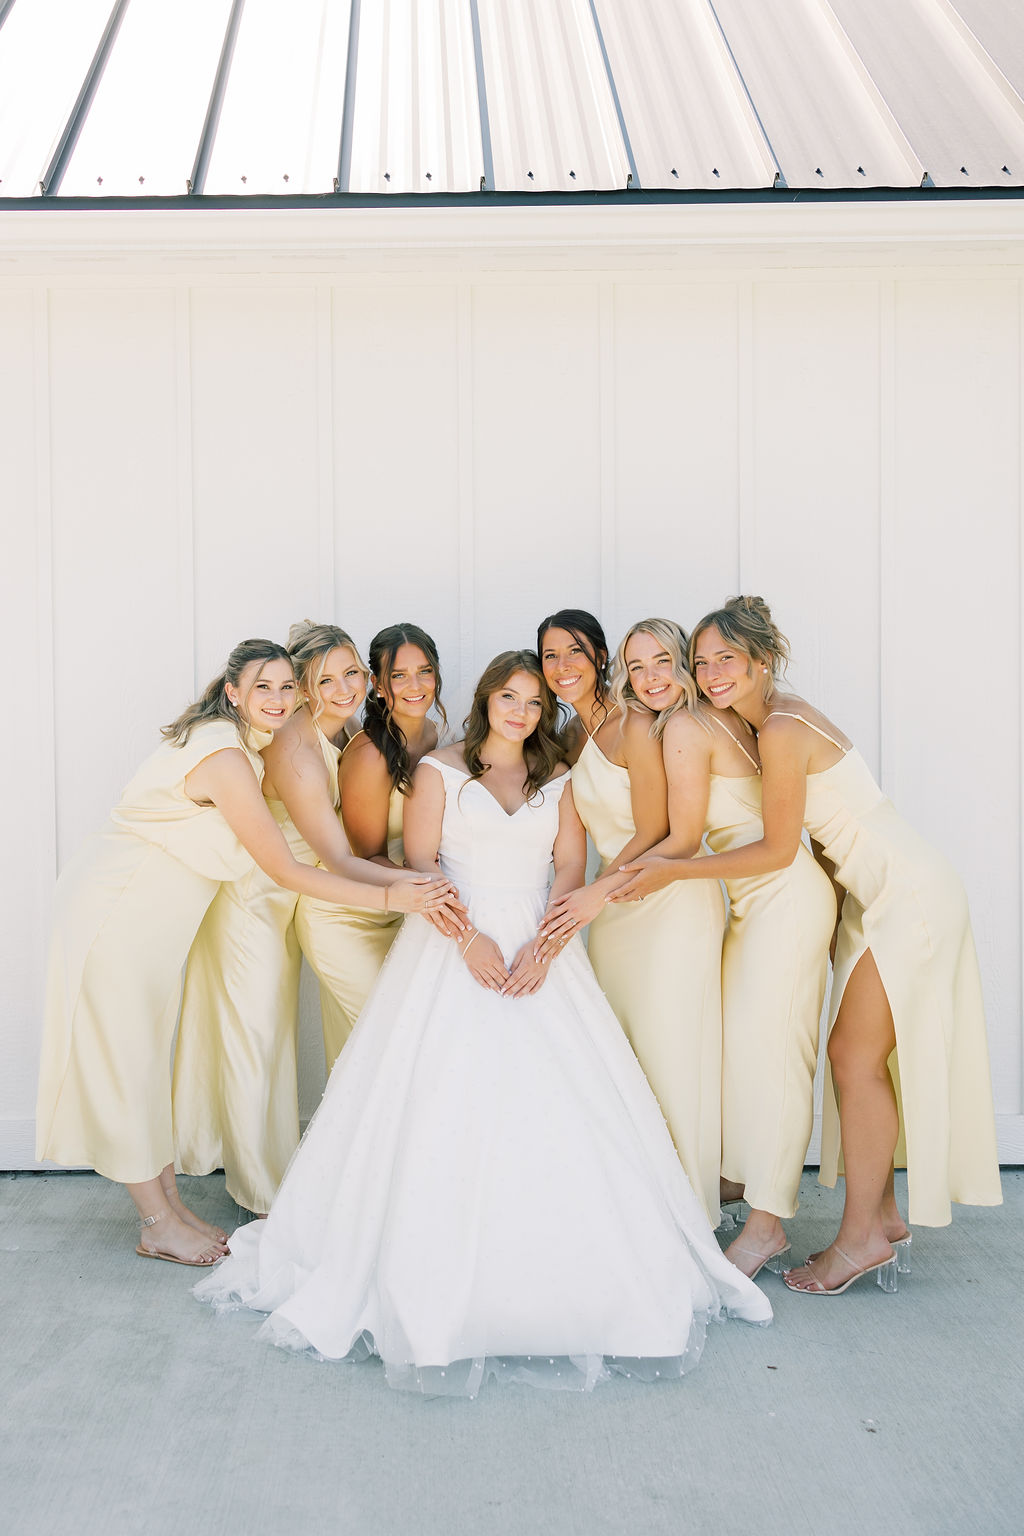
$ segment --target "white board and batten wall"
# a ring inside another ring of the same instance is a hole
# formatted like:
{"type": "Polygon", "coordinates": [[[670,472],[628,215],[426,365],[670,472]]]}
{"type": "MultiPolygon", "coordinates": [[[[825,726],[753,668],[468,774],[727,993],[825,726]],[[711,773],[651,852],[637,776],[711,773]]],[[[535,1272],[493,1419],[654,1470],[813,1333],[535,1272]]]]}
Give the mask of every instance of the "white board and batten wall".
{"type": "MultiPolygon", "coordinates": [[[[834,223],[701,213],[698,235],[671,209],[647,226],[559,224],[558,209],[523,217],[432,213],[428,234],[405,214],[235,215],[5,214],[5,263],[0,268],[0,423],[4,540],[0,579],[8,682],[0,936],[0,1166],[29,1168],[46,933],[54,873],[103,817],[157,734],[245,635],[283,636],[297,617],[341,621],[363,646],[381,624],[412,618],[436,635],[456,722],[475,676],[497,650],[531,644],[537,619],[562,604],[594,608],[613,637],[641,616],[665,614],[687,623],[738,589],[763,593],[793,642],[792,678],[852,734],[901,810],[950,856],[967,881],[984,975],[1002,1158],[1024,1162],[1021,1009],[1021,521],[1024,231],[1017,204],[985,221],[915,224],[906,211],[834,223]]],[[[307,990],[302,1042],[304,1111],[316,1104],[323,1070],[307,990]]]]}

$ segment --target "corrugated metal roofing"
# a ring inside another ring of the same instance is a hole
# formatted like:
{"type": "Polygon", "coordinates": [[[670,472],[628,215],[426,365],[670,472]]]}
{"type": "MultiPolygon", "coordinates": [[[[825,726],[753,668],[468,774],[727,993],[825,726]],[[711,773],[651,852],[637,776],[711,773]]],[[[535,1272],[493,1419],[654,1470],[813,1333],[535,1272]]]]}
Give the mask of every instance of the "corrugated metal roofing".
{"type": "Polygon", "coordinates": [[[1017,0],[552,0],[164,0],[0,0],[0,199],[271,194],[569,193],[640,188],[678,192],[770,188],[1024,187],[1024,6],[1017,0]]]}

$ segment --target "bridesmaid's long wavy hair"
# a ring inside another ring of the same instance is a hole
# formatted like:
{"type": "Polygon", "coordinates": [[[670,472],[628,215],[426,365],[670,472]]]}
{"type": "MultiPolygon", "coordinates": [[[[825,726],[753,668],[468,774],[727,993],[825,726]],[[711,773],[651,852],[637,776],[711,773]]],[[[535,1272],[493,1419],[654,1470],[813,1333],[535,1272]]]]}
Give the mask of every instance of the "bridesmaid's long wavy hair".
{"type": "Polygon", "coordinates": [[[434,704],[445,730],[449,724],[441,698],[442,682],[439,658],[435,642],[421,627],[410,623],[401,623],[383,628],[371,640],[369,648],[369,666],[374,679],[374,687],[367,694],[364,716],[364,731],[385,760],[393,787],[407,796],[412,790],[411,764],[405,736],[393,717],[394,702],[388,684],[397,651],[403,644],[412,644],[421,650],[434,672],[435,684],[434,704]]]}
{"type": "Polygon", "coordinates": [[[249,690],[258,682],[265,664],[273,660],[284,660],[294,670],[294,661],[285,647],[267,639],[249,639],[242,642],[231,651],[224,670],[211,681],[198,700],[191,704],[173,721],[161,729],[162,736],[176,746],[185,746],[196,726],[210,721],[225,720],[235,727],[241,743],[245,744],[249,723],[247,708],[248,692],[237,708],[228,701],[226,685],[239,689],[242,672],[254,661],[262,664],[249,690]]]}
{"type": "Polygon", "coordinates": [[[557,701],[545,679],[537,654],[529,650],[512,650],[501,653],[490,662],[477,683],[469,713],[464,723],[464,759],[471,778],[480,780],[490,767],[481,760],[480,752],[490,730],[488,711],[489,700],[518,672],[526,672],[537,681],[542,705],[540,722],[522,744],[526,771],[526,800],[530,803],[564,760],[564,750],[557,733],[557,701]]]}
{"type": "Polygon", "coordinates": [[[610,695],[615,704],[622,708],[648,714],[652,712],[637,697],[630,680],[625,654],[629,640],[640,633],[650,634],[671,658],[673,680],[683,690],[676,702],[664,710],[654,714],[649,735],[656,739],[661,738],[671,716],[680,709],[699,711],[699,693],[687,664],[688,638],[684,629],[675,621],[658,618],[650,618],[633,624],[621,640],[612,665],[610,695]]]}
{"type": "Polygon", "coordinates": [[[299,686],[309,699],[310,716],[315,723],[322,712],[322,704],[318,695],[318,688],[324,673],[327,658],[333,649],[344,647],[351,649],[357,665],[363,674],[364,684],[369,675],[369,670],[350,635],[338,626],[305,620],[291,626],[288,638],[288,651],[296,666],[299,686]]]}
{"type": "Polygon", "coordinates": [[[790,659],[789,642],[772,619],[771,610],[762,597],[751,595],[730,597],[721,608],[705,615],[693,629],[688,658],[691,673],[695,676],[694,665],[700,637],[705,630],[715,627],[727,644],[749,659],[748,674],[752,676],[754,663],[768,667],[762,692],[765,702],[771,698],[777,681],[784,673],[790,659]]]}
{"type": "Polygon", "coordinates": [[[550,628],[560,628],[571,634],[597,672],[596,701],[606,714],[610,712],[609,695],[609,646],[602,626],[598,619],[588,611],[572,608],[565,608],[550,615],[542,621],[537,630],[537,656],[543,658],[544,636],[550,628]]]}

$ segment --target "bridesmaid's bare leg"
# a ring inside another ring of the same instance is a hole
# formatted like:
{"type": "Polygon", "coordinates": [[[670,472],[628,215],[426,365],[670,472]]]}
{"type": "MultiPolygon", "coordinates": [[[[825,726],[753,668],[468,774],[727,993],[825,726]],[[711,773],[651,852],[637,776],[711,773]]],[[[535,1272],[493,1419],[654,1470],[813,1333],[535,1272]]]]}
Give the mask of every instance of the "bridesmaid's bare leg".
{"type": "Polygon", "coordinates": [[[223,1245],[227,1240],[227,1233],[222,1229],[204,1221],[188,1208],[182,1201],[177,1187],[173,1165],[169,1164],[162,1171],[159,1177],[168,1205],[178,1218],[198,1231],[208,1239],[223,1245]]]}
{"type": "Polygon", "coordinates": [[[893,1157],[898,1134],[898,1114],[895,1094],[887,1063],[896,1041],[892,1013],[873,957],[868,950],[859,960],[849,980],[828,1045],[829,1060],[839,1097],[841,1134],[846,1184],[846,1203],[836,1242],[815,1258],[813,1271],[803,1268],[791,1272],[789,1283],[796,1288],[813,1288],[816,1281],[829,1290],[844,1283],[855,1271],[886,1259],[892,1253],[883,1215],[887,1192],[891,1200],[893,1157]]]}
{"type": "Polygon", "coordinates": [[[773,1213],[752,1208],[742,1230],[725,1251],[726,1257],[745,1274],[749,1276],[759,1269],[765,1260],[772,1257],[789,1245],[781,1219],[773,1213]]]}
{"type": "Polygon", "coordinates": [[[210,1240],[177,1215],[168,1202],[163,1181],[165,1170],[159,1177],[126,1186],[140,1217],[139,1249],[155,1256],[164,1256],[185,1264],[212,1264],[227,1251],[223,1243],[210,1240]]]}

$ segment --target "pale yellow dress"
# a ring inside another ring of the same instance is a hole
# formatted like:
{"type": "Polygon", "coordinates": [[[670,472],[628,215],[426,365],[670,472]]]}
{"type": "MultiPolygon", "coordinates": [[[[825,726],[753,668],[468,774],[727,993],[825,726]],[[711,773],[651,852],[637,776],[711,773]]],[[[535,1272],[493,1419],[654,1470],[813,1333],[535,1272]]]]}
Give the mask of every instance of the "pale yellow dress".
{"type": "MultiPolygon", "coordinates": [[[[949,862],[902,819],[878,787],[858,751],[844,747],[800,715],[776,711],[800,720],[845,753],[831,768],[808,776],[804,825],[836,867],[836,879],[845,888],[830,1004],[830,1027],[835,1022],[847,983],[864,951],[871,950],[892,1011],[897,1045],[890,1063],[897,1091],[907,1172],[910,1223],[936,1226],[950,1223],[952,1202],[992,1206],[1001,1202],[993,1106],[981,984],[965,892],[949,862]]],[[[820,1181],[834,1186],[841,1161],[838,1109],[830,1078],[824,1098],[820,1181]]]]}
{"type": "MultiPolygon", "coordinates": [[[[718,881],[676,882],[638,902],[607,906],[590,925],[588,951],[593,968],[659,1102],[684,1169],[713,1226],[720,1220],[719,1189],[721,1146],[721,958],[725,907],[718,881]]],[[[572,770],[573,798],[602,862],[602,874],[635,834],[628,771],[607,759],[591,736],[572,770]]]]}
{"type": "MultiPolygon", "coordinates": [[[[172,1096],[176,1159],[182,1172],[201,1176],[223,1166],[227,1191],[243,1209],[266,1214],[299,1138],[297,1055],[298,991],[301,959],[293,921],[298,898],[255,865],[241,880],[223,884],[204,918],[188,956],[175,1059],[172,1096]]],[[[314,865],[317,859],[279,800],[266,801],[296,861],[314,865]]],[[[317,737],[337,810],[338,749],[317,729],[317,737]]]]}
{"type": "MultiPolygon", "coordinates": [[[[233,724],[217,721],[196,726],[185,746],[163,745],[139,767],[105,829],[87,841],[65,868],[56,888],[37,1111],[37,1157],[72,1166],[89,1166],[114,1181],[133,1184],[154,1179],[173,1159],[170,1078],[170,1054],[180,995],[182,969],[195,934],[222,881],[242,878],[254,863],[216,807],[196,804],[185,793],[184,779],[202,760],[221,750],[242,748],[233,724]]],[[[244,749],[259,781],[264,771],[259,749],[271,735],[251,730],[244,749]]]]}
{"type": "MultiPolygon", "coordinates": [[[[828,952],[837,913],[832,883],[802,844],[792,864],[783,870],[725,881],[729,902],[729,919],[722,954],[723,1056],[722,1099],[722,1175],[744,1186],[748,1205],[786,1219],[796,1212],[800,1179],[813,1124],[813,1090],[818,1051],[820,1018],[827,978],[828,952]]],[[[735,735],[714,716],[712,725],[723,730],[749,759],[755,772],[748,776],[711,775],[705,838],[714,853],[723,853],[762,839],[760,769],[735,735]]]]}
{"type": "MultiPolygon", "coordinates": [[[[402,914],[357,907],[335,906],[302,895],[296,910],[296,930],[302,950],[319,983],[325,1058],[328,1074],[341,1052],[375,982],[383,961],[400,929],[402,914]]],[[[404,798],[397,789],[392,789],[388,808],[387,847],[389,859],[400,868],[404,862],[402,834],[404,798]]]]}

